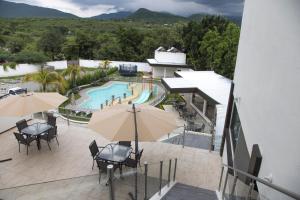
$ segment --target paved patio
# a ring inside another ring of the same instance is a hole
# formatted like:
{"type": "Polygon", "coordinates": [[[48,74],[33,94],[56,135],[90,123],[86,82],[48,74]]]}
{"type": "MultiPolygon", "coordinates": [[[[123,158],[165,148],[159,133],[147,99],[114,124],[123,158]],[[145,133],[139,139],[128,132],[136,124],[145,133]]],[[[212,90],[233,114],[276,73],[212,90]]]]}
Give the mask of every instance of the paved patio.
{"type": "MultiPolygon", "coordinates": [[[[101,186],[101,191],[107,192],[109,189],[102,184],[99,186],[98,181],[98,170],[96,166],[92,171],[92,160],[88,147],[92,140],[96,140],[99,146],[108,144],[109,142],[99,134],[89,129],[84,125],[72,124],[68,126],[66,121],[59,119],[57,123],[58,127],[58,139],[60,144],[58,147],[55,140],[51,144],[52,151],[49,150],[46,142],[42,141],[41,145],[42,149],[38,151],[36,144],[33,142],[29,149],[29,154],[27,157],[24,145],[21,146],[21,153],[18,152],[18,145],[13,133],[14,129],[0,135],[0,160],[10,158],[13,160],[0,163],[0,189],[59,180],[66,179],[81,180],[73,177],[91,177],[92,182],[88,181],[75,184],[77,188],[84,188],[88,184],[95,184],[95,187],[101,186]]],[[[187,147],[183,148],[178,145],[168,144],[160,142],[143,142],[139,144],[144,151],[142,162],[147,161],[149,164],[149,176],[158,177],[159,171],[159,161],[163,160],[165,164],[163,174],[165,179],[167,172],[167,163],[170,158],[178,158],[178,165],[176,178],[178,182],[185,184],[212,190],[216,189],[218,184],[221,166],[221,159],[218,154],[214,152],[210,153],[206,150],[187,147]]],[[[57,186],[60,192],[63,188],[57,186]]],[[[1,189],[0,191],[0,199],[1,197],[1,189]]]]}

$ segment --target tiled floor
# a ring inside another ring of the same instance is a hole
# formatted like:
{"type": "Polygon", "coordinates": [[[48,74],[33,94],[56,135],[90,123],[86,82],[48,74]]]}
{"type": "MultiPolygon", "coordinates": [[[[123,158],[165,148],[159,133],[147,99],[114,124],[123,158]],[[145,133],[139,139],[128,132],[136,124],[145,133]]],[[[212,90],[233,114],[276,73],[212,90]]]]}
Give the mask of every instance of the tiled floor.
{"type": "MultiPolygon", "coordinates": [[[[37,183],[90,175],[97,175],[98,171],[96,167],[92,171],[92,159],[88,147],[92,140],[96,140],[99,146],[110,143],[99,134],[87,128],[86,125],[79,125],[71,124],[69,127],[66,122],[62,120],[58,120],[58,137],[60,145],[58,146],[54,140],[51,144],[52,151],[49,150],[46,143],[42,141],[42,148],[39,152],[34,142],[29,149],[29,154],[27,157],[25,147],[21,145],[21,153],[18,152],[18,146],[12,130],[0,135],[0,160],[9,158],[13,158],[11,161],[0,163],[0,189],[37,183]]],[[[143,142],[139,144],[144,151],[142,162],[147,161],[149,164],[149,175],[153,177],[158,177],[159,173],[159,161],[164,160],[163,176],[167,178],[168,160],[171,158],[178,158],[178,166],[176,176],[177,181],[185,184],[208,189],[213,190],[217,188],[220,173],[221,159],[218,154],[214,152],[210,153],[206,150],[187,147],[183,148],[178,145],[169,144],[158,142],[143,142]]]]}

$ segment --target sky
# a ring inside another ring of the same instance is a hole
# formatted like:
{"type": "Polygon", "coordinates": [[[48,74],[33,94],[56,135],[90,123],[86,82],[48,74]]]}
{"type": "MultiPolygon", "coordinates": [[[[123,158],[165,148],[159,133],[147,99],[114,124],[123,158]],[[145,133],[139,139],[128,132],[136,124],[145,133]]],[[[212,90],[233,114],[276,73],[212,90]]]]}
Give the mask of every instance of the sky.
{"type": "Polygon", "coordinates": [[[24,3],[37,6],[52,8],[65,12],[71,13],[76,15],[80,17],[89,17],[105,13],[111,13],[121,11],[134,11],[140,8],[146,8],[150,10],[157,11],[161,11],[184,16],[188,16],[192,14],[201,13],[213,14],[228,15],[233,15],[237,16],[242,14],[244,0],[7,0],[9,1],[19,3],[24,3]]]}

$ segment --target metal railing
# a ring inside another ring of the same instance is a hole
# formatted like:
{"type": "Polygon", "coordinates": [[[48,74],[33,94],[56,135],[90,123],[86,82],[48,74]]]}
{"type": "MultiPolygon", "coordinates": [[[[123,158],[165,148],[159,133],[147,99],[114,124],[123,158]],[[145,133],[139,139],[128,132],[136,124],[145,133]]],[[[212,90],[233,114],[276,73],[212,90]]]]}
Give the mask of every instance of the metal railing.
{"type": "MultiPolygon", "coordinates": [[[[177,158],[173,159],[169,159],[164,161],[162,160],[157,163],[152,163],[144,162],[144,166],[135,168],[134,175],[141,175],[138,180],[139,180],[137,185],[132,184],[130,188],[127,192],[132,199],[142,199],[146,200],[150,198],[155,195],[161,197],[163,196],[162,191],[162,187],[171,187],[171,183],[176,181],[177,158]],[[134,190],[138,191],[135,194],[134,190]]],[[[114,175],[113,168],[112,164],[107,167],[107,174],[109,175],[108,179],[108,183],[110,195],[109,194],[110,200],[115,200],[115,196],[121,196],[116,189],[115,184],[116,178],[114,175]]],[[[122,190],[122,195],[124,195],[124,190],[122,190]]]]}
{"type": "Polygon", "coordinates": [[[286,189],[282,187],[271,183],[266,180],[262,179],[263,178],[256,177],[248,173],[230,166],[223,164],[221,171],[221,175],[219,183],[218,190],[220,193],[222,199],[234,199],[241,198],[249,200],[258,199],[260,200],[265,199],[293,199],[300,200],[300,195],[296,193],[286,189]],[[225,171],[225,178],[223,181],[224,173],[225,171]]]}

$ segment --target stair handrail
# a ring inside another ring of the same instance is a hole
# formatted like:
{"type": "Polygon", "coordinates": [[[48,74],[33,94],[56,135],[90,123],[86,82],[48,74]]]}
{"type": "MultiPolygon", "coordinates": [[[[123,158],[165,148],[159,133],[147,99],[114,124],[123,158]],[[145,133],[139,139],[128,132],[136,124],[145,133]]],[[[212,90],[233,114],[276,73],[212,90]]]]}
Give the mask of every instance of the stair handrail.
{"type": "MultiPolygon", "coordinates": [[[[297,200],[300,200],[300,195],[294,192],[289,190],[282,187],[269,182],[261,178],[257,177],[254,176],[248,173],[241,170],[235,168],[226,164],[222,163],[222,169],[221,174],[219,188],[219,192],[220,190],[220,189],[224,167],[225,167],[241,174],[245,175],[245,176],[250,178],[251,179],[259,182],[269,187],[286,195],[297,200]]],[[[228,171],[227,172],[228,174],[228,171]]]]}

